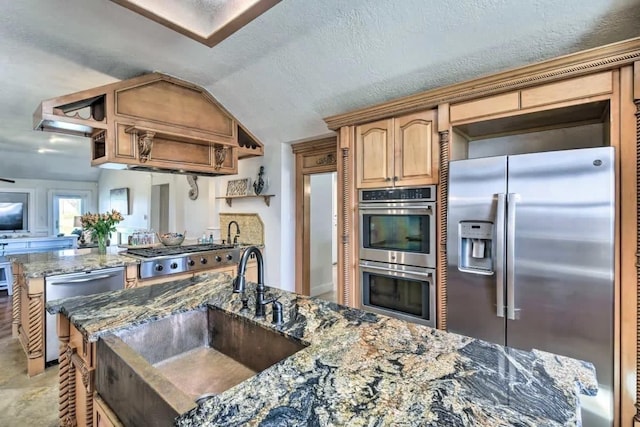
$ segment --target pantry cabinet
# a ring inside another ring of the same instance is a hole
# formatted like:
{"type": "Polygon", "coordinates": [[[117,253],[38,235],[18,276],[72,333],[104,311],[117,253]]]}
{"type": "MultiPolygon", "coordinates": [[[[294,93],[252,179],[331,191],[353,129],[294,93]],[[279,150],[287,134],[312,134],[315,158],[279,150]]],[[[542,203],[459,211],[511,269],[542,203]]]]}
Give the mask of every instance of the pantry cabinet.
{"type": "Polygon", "coordinates": [[[436,184],[438,179],[438,157],[436,121],[436,110],[431,110],[365,124],[356,127],[356,134],[357,188],[372,188],[436,184]]]}

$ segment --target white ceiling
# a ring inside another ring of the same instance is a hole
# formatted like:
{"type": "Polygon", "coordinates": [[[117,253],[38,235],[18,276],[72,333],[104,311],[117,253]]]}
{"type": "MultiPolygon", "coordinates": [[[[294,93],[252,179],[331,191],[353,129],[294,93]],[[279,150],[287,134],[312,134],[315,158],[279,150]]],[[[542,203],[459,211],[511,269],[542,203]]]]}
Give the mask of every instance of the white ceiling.
{"type": "Polygon", "coordinates": [[[321,0],[284,0],[212,49],[106,0],[22,0],[1,2],[0,11],[0,177],[46,179],[97,180],[99,169],[90,168],[88,139],[32,131],[32,114],[40,101],[157,70],[204,86],[237,118],[267,146],[328,134],[322,118],[439,86],[640,35],[640,0],[321,0]]]}

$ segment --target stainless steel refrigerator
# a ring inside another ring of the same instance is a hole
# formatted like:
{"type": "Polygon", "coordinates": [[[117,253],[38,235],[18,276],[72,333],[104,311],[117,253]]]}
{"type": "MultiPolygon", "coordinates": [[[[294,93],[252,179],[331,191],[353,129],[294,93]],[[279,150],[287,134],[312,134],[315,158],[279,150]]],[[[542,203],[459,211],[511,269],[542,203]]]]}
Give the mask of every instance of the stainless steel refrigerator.
{"type": "Polygon", "coordinates": [[[595,364],[600,392],[594,397],[582,399],[583,426],[611,426],[613,417],[614,253],[615,196],[614,151],[612,147],[595,148],[472,159],[450,162],[449,181],[447,253],[448,258],[447,301],[447,326],[450,331],[525,350],[538,349],[589,361],[595,364]]]}

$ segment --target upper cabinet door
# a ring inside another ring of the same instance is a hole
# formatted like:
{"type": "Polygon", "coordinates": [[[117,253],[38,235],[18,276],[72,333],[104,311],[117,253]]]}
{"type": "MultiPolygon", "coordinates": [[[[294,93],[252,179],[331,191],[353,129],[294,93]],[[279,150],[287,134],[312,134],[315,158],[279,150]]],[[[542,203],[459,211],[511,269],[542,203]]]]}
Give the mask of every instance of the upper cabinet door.
{"type": "Polygon", "coordinates": [[[357,169],[357,188],[372,188],[388,186],[392,184],[394,156],[393,139],[393,119],[387,119],[362,125],[356,127],[356,137],[357,145],[356,149],[357,169]]]}
{"type": "Polygon", "coordinates": [[[432,110],[395,118],[394,123],[395,151],[394,155],[395,161],[395,168],[392,180],[396,186],[404,186],[434,184],[438,184],[438,153],[436,117],[436,110],[432,110]]]}

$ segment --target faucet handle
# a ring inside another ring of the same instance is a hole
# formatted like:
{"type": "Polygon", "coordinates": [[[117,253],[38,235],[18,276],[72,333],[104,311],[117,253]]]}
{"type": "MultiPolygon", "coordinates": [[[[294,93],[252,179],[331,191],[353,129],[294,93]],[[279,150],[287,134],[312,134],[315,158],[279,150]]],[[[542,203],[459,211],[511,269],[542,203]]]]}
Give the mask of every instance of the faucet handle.
{"type": "Polygon", "coordinates": [[[272,324],[277,325],[281,325],[283,322],[283,304],[276,299],[272,303],[272,324]]]}

